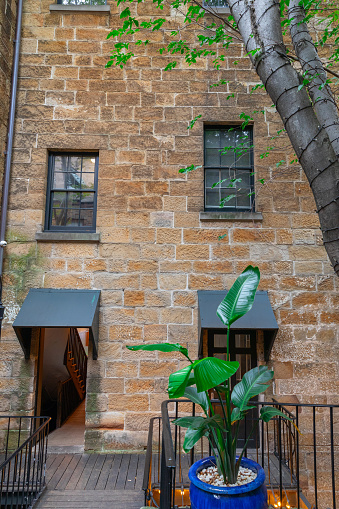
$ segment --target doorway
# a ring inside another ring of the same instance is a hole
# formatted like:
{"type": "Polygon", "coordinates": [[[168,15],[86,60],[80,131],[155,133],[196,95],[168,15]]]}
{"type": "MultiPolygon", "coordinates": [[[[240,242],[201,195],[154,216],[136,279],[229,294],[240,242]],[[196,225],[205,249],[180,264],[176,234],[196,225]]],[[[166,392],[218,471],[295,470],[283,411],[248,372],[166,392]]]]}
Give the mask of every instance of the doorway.
{"type": "Polygon", "coordinates": [[[88,348],[89,330],[85,329],[57,327],[40,329],[39,355],[36,400],[36,415],[51,416],[50,428],[49,447],[60,447],[75,446],[83,449],[85,426],[85,406],[88,348]]]}
{"type": "MultiPolygon", "coordinates": [[[[246,330],[246,332],[239,330],[230,330],[229,341],[229,346],[230,360],[239,362],[239,369],[231,379],[231,390],[240,381],[245,373],[251,369],[257,366],[256,330],[246,330]]],[[[226,333],[219,329],[208,329],[208,356],[226,360],[227,352],[227,337],[226,333]]],[[[258,416],[257,408],[248,412],[246,419],[240,422],[238,443],[240,448],[244,446],[246,438],[249,434],[252,427],[258,416]]],[[[258,444],[255,435],[248,441],[248,448],[255,448],[258,444]]],[[[221,414],[221,409],[216,404],[215,411],[221,414]]]]}

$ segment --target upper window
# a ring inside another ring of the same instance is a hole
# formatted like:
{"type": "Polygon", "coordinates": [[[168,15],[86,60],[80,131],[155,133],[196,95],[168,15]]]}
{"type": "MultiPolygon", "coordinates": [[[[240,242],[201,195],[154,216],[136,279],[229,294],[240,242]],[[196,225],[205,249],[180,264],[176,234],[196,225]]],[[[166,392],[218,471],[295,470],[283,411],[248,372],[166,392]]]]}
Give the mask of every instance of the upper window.
{"type": "Polygon", "coordinates": [[[210,210],[245,211],[254,210],[254,189],[253,166],[253,135],[252,128],[248,127],[244,130],[227,126],[222,126],[205,126],[204,137],[205,197],[205,210],[210,210]]]}
{"type": "Polygon", "coordinates": [[[229,8],[229,6],[227,0],[203,0],[203,7],[211,7],[212,9],[225,8],[229,8]]]}
{"type": "Polygon", "coordinates": [[[48,185],[47,192],[45,230],[60,231],[95,231],[96,223],[96,206],[98,163],[98,155],[91,153],[51,153],[49,157],[48,185]]]}
{"type": "Polygon", "coordinates": [[[68,5],[106,5],[107,1],[108,0],[57,0],[57,4],[68,5]]]}

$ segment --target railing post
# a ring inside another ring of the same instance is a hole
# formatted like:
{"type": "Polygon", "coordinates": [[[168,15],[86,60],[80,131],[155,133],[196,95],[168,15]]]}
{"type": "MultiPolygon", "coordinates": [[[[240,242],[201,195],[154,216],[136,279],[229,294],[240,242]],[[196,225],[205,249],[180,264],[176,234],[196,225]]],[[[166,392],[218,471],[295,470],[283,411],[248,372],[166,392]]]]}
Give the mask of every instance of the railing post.
{"type": "Polygon", "coordinates": [[[171,470],[173,469],[167,467],[166,462],[164,442],[164,439],[162,439],[161,463],[160,484],[161,488],[160,495],[160,505],[161,509],[171,509],[171,470]]]}

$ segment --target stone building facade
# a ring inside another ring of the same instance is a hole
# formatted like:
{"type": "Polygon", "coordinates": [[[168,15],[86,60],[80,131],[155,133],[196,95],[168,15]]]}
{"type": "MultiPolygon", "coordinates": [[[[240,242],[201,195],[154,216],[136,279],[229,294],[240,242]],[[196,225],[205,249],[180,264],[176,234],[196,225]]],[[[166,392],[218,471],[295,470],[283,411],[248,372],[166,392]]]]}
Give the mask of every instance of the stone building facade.
{"type": "MultiPolygon", "coordinates": [[[[234,46],[222,70],[216,71],[208,58],[189,67],[182,62],[171,72],[162,71],[170,57],[158,53],[164,35],[158,31],[151,34],[152,44],[137,48],[137,54],[125,68],[104,69],[113,45],[105,36],[120,23],[116,2],[108,0],[109,10],[58,9],[52,0],[25,0],[20,69],[5,262],[4,295],[6,314],[1,336],[0,385],[1,412],[34,411],[38,344],[33,330],[30,360],[25,360],[12,326],[29,288],[101,289],[99,328],[98,360],[89,359],[86,405],[86,448],[97,450],[141,449],[146,443],[149,418],[159,412],[168,374],[182,366],[177,355],[129,352],[125,345],[143,342],[178,342],[188,346],[192,357],[198,355],[198,290],[226,290],[249,263],[259,266],[262,275],[259,289],[267,291],[279,328],[269,359],[275,370],[274,394],[278,397],[296,396],[302,402],[338,402],[338,315],[336,305],[338,282],[328,261],[322,242],[313,197],[301,168],[297,164],[275,167],[280,160],[293,160],[293,152],[286,139],[275,141],[276,150],[267,158],[259,158],[282,125],[263,90],[247,93],[259,82],[241,45],[234,46]],[[255,211],[245,214],[204,211],[204,168],[184,175],[177,171],[188,164],[203,165],[205,126],[238,126],[240,112],[260,109],[265,111],[253,116],[254,163],[256,192],[255,211]],[[49,160],[52,154],[81,153],[98,158],[96,232],[46,231],[45,217],[49,160]],[[188,121],[202,114],[191,131],[187,129],[188,121]],[[225,87],[210,87],[221,78],[229,82],[225,87]]],[[[155,10],[151,3],[136,7],[149,16],[155,10]]]]}

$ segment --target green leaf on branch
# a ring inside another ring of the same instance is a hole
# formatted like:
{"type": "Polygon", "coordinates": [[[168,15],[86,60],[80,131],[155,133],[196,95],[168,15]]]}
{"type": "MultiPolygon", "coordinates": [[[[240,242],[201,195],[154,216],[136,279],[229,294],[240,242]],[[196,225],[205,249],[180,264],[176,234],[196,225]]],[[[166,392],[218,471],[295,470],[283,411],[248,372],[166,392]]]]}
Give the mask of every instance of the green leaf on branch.
{"type": "Polygon", "coordinates": [[[194,171],[202,167],[203,166],[199,165],[196,166],[192,164],[192,165],[185,168],[183,168],[179,169],[179,173],[184,174],[188,173],[192,171],[194,171]]]}
{"type": "Polygon", "coordinates": [[[197,430],[193,429],[187,429],[185,436],[183,447],[184,452],[188,453],[201,438],[208,435],[208,431],[204,428],[201,428],[197,430]]]}
{"type": "Polygon", "coordinates": [[[252,307],[257,289],[260,279],[260,272],[258,267],[252,267],[250,264],[240,275],[232,286],[224,299],[217,308],[217,315],[224,324],[227,327],[247,313],[252,307]]]}
{"type": "Polygon", "coordinates": [[[201,113],[200,115],[196,116],[193,120],[191,120],[188,127],[187,128],[188,130],[193,128],[194,125],[198,119],[202,117],[201,113]]]}
{"type": "Polygon", "coordinates": [[[240,409],[240,411],[245,411],[250,399],[265,391],[269,386],[270,381],[274,375],[273,371],[269,370],[267,366],[258,366],[245,373],[241,381],[234,387],[231,395],[231,399],[234,405],[240,409]]]}

